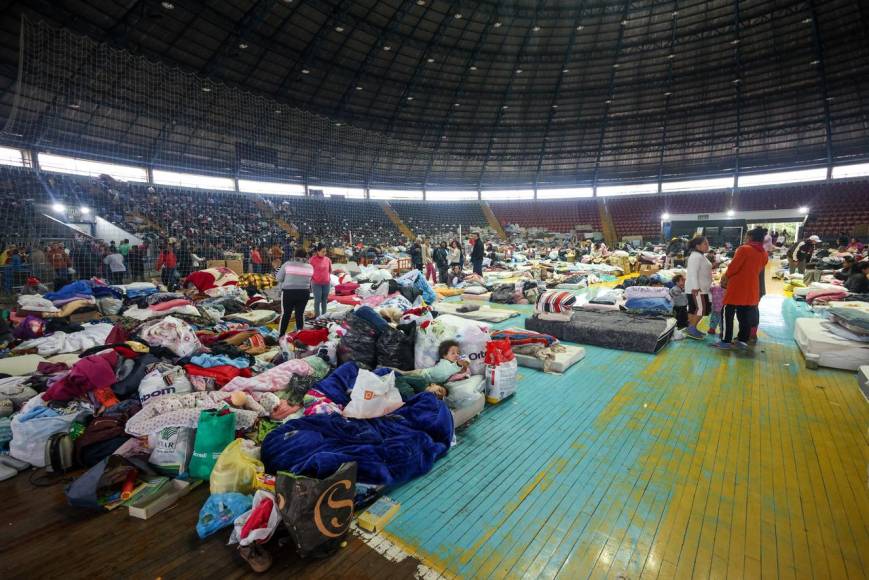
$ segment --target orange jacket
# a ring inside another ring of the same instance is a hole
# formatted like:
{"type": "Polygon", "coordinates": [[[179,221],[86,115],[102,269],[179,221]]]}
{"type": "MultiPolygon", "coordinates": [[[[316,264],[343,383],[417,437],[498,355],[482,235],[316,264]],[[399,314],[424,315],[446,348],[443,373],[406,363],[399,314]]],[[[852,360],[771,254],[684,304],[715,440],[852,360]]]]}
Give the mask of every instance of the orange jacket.
{"type": "Polygon", "coordinates": [[[724,299],[724,305],[749,306],[756,306],[760,300],[759,275],[763,271],[768,260],[767,254],[763,247],[762,243],[751,242],[738,248],[726,271],[727,287],[724,299]]]}

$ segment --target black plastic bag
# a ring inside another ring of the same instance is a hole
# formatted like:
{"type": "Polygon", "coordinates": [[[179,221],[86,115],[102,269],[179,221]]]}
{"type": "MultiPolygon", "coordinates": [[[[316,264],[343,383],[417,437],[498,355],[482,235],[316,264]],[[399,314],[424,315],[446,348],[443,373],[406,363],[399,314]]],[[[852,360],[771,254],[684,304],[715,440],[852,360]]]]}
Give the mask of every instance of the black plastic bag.
{"type": "Polygon", "coordinates": [[[377,363],[376,342],[378,333],[374,326],[351,312],[345,319],[343,323],[346,333],[341,339],[337,351],[337,356],[340,363],[354,361],[369,369],[375,368],[377,363]]]}
{"type": "Polygon", "coordinates": [[[311,478],[283,472],[278,473],[276,481],[276,495],[279,512],[300,557],[322,557],[327,556],[338,550],[343,539],[347,533],[354,514],[354,501],[357,472],[357,463],[349,462],[341,465],[333,475],[324,479],[311,478]]]}
{"type": "Polygon", "coordinates": [[[396,329],[391,327],[382,332],[376,343],[377,361],[379,366],[395,368],[406,371],[413,370],[415,365],[415,343],[417,326],[415,322],[401,325],[396,329]]]}

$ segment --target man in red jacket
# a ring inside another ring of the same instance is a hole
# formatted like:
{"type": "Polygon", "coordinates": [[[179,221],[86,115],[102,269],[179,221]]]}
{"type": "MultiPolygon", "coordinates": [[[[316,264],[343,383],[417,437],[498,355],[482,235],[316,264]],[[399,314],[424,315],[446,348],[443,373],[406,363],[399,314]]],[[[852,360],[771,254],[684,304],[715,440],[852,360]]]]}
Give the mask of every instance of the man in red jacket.
{"type": "Polygon", "coordinates": [[[763,243],[765,232],[762,228],[756,228],[748,232],[749,241],[738,248],[720,284],[725,288],[722,333],[722,339],[711,346],[724,350],[732,349],[734,315],[740,325],[737,337],[737,346],[747,348],[752,328],[759,324],[759,311],[758,306],[760,298],[759,274],[765,269],[768,259],[763,243]]]}

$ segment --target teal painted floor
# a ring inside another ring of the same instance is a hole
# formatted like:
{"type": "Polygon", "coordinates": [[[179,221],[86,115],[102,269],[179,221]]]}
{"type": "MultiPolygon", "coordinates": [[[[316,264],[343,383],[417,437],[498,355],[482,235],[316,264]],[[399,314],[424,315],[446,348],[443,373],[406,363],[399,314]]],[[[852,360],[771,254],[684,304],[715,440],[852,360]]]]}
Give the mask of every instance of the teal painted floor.
{"type": "MultiPolygon", "coordinates": [[[[760,342],[753,354],[721,353],[693,340],[674,341],[656,356],[586,346],[586,358],[561,376],[523,368],[517,395],[489,408],[457,436],[458,444],[429,474],[389,493],[402,509],[386,529],[388,537],[442,575],[471,578],[700,577],[864,577],[869,566],[869,509],[865,485],[869,413],[851,372],[827,370],[807,371],[792,338],[795,318],[813,314],[790,299],[770,295],[763,300],[760,342]],[[844,509],[858,517],[844,518],[844,509]]],[[[520,326],[531,307],[513,307],[524,314],[494,327],[520,326]]]]}

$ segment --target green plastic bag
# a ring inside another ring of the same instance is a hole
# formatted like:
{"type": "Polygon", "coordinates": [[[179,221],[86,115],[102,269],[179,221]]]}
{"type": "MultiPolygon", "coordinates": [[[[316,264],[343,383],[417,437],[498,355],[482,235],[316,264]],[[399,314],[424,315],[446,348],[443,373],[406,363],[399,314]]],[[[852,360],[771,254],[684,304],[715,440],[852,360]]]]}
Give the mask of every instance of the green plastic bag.
{"type": "Polygon", "coordinates": [[[189,473],[191,478],[209,480],[212,471],[217,460],[221,453],[235,438],[236,415],[230,412],[220,416],[221,409],[209,409],[201,411],[194,444],[194,449],[189,466],[189,473]]]}

